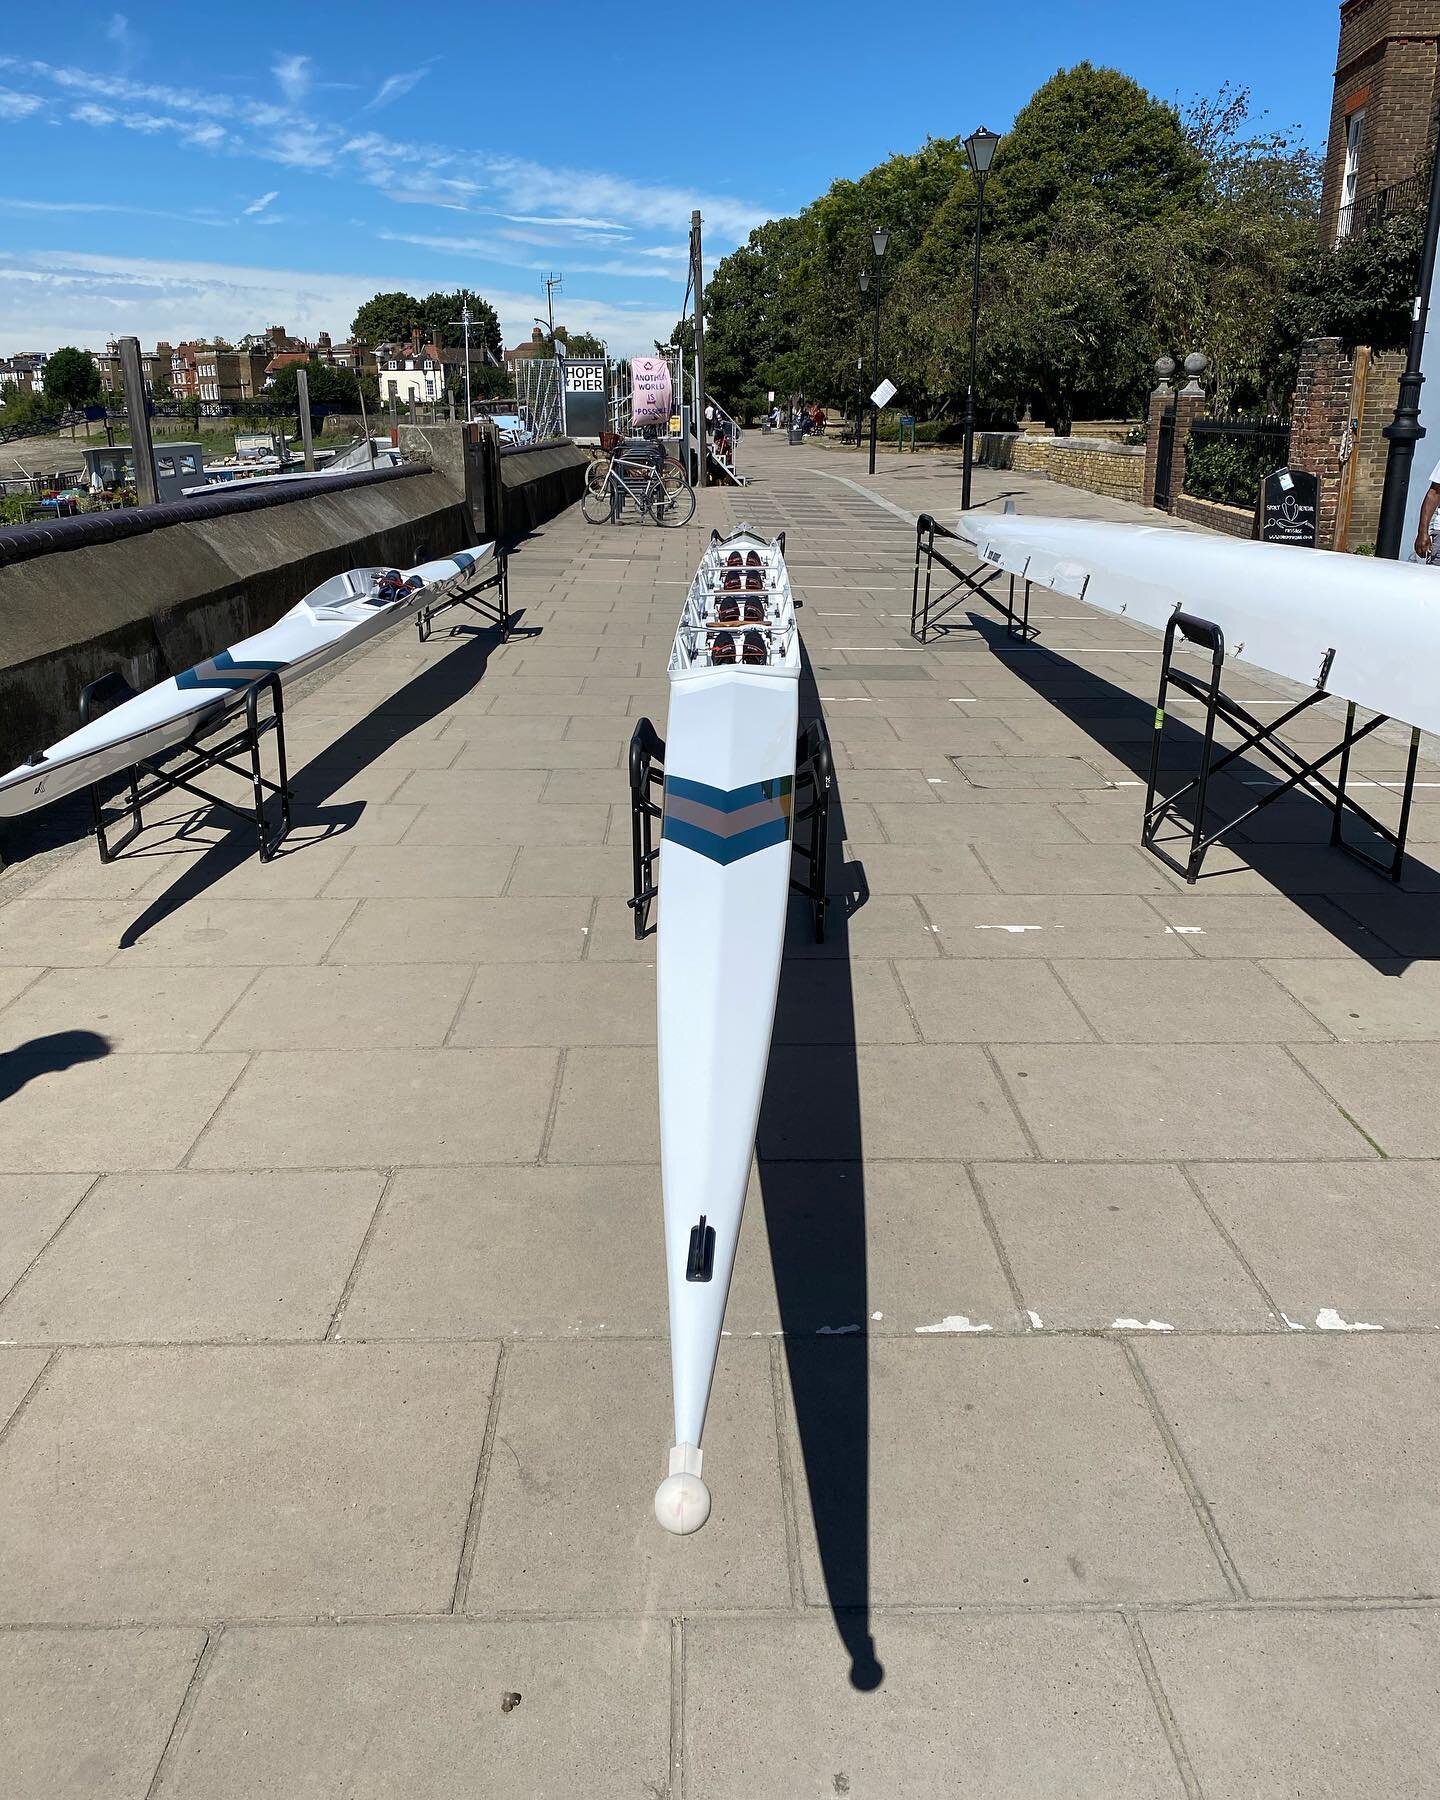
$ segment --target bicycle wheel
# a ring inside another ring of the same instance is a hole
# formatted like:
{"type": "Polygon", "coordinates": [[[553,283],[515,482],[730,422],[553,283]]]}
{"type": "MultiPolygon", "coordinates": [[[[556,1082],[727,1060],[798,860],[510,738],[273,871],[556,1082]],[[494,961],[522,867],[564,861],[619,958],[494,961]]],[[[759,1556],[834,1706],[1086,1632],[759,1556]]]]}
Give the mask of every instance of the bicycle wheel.
{"type": "Polygon", "coordinates": [[[648,496],[649,508],[658,526],[672,528],[686,525],[694,514],[696,502],[694,491],[683,479],[677,484],[667,484],[660,477],[653,483],[648,496]]]}
{"type": "Polygon", "coordinates": [[[612,517],[610,484],[608,478],[598,489],[587,484],[581,499],[582,514],[588,522],[595,525],[610,522],[612,517]]]}
{"type": "Polygon", "coordinates": [[[586,472],[586,488],[598,493],[603,491],[608,482],[611,465],[611,457],[602,454],[591,459],[586,472]]]}

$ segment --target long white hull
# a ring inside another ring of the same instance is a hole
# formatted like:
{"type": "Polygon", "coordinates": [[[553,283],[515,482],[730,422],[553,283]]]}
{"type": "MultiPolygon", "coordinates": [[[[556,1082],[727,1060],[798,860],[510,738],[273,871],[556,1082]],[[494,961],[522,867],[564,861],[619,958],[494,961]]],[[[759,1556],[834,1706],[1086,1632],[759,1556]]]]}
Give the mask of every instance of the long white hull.
{"type": "Polygon", "coordinates": [[[1100,608],[1163,629],[1177,607],[1221,626],[1229,655],[1310,687],[1318,685],[1328,659],[1324,688],[1339,697],[1431,732],[1440,731],[1440,571],[1428,567],[1177,531],[1169,528],[970,511],[957,525],[985,562],[1100,608]]]}
{"type": "Polygon", "coordinates": [[[235,693],[266,672],[277,672],[283,684],[311,673],[434,602],[436,586],[466,575],[495,549],[491,543],[403,571],[365,567],[330,578],[267,629],[134,697],[51,746],[42,757],[0,776],[0,818],[30,812],[128,768],[142,758],[155,758],[186,743],[235,693]]]}
{"type": "Polygon", "coordinates": [[[724,573],[712,547],[693,584],[672,659],[659,886],[658,1009],[661,1146],[675,1428],[669,1475],[656,1497],[656,1517],[672,1532],[694,1531],[709,1513],[709,1496],[700,1477],[700,1448],[739,1236],[772,1034],[789,895],[799,660],[793,605],[781,551],[748,532],[721,541],[720,553],[763,554],[766,662],[748,666],[741,661],[745,624],[735,626],[736,664],[715,666],[711,647],[730,633],[716,624],[724,573]]]}

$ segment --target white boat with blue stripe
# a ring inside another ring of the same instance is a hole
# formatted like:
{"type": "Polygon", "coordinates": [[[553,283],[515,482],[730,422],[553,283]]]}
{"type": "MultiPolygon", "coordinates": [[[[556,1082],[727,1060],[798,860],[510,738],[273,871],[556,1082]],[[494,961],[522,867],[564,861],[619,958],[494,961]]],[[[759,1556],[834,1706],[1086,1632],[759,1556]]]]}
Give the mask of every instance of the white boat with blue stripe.
{"type": "Polygon", "coordinates": [[[660,854],[658,960],[660,1126],[672,1359],[674,1442],[654,1507],[661,1526],[680,1535],[698,1529],[709,1515],[711,1496],[701,1476],[701,1443],[739,1235],[771,1042],[790,888],[800,648],[783,546],[746,528],[710,542],[687,597],[672,649],[660,854]]]}
{"type": "Polygon", "coordinates": [[[365,566],[329,578],[270,627],[116,706],[0,778],[0,818],[28,813],[135,765],[181,747],[203,729],[232,696],[263,676],[277,674],[283,684],[308,674],[437,601],[437,588],[452,583],[460,587],[496,549],[487,543],[403,570],[365,566]]]}

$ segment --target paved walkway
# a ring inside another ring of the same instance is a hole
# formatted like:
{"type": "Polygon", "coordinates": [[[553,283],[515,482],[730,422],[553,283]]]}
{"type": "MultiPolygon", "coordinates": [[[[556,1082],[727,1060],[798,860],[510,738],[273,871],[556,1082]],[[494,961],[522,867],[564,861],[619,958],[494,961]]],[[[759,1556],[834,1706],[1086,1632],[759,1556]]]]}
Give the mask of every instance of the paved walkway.
{"type": "MultiPolygon", "coordinates": [[[[753,439],[750,490],[707,495],[687,532],[593,529],[569,513],[515,557],[516,637],[393,635],[296,705],[290,740],[306,805],[288,854],[265,868],[204,821],[104,870],[86,845],[31,884],[0,878],[0,1308],[0,1792],[7,1800],[628,1795],[713,1800],[835,1796],[1235,1796],[1429,1792],[1440,1751],[1440,1450],[1440,1146],[1439,799],[1422,789],[1410,878],[1397,892],[1325,847],[1314,808],[1285,804],[1191,891],[1136,846],[1156,665],[1154,638],[1073,602],[1037,597],[1043,649],[966,631],[922,651],[907,638],[912,534],[901,513],[955,510],[953,465],[891,456],[872,483],[860,458],[753,439]],[[716,1511],[698,1538],[671,1540],[649,1515],[670,1434],[655,1106],[653,948],[630,937],[624,745],[638,715],[664,720],[666,645],[706,528],[745,519],[787,533],[816,693],[836,743],[843,818],[834,883],[849,918],[818,953],[799,919],[786,969],[755,1185],[705,1448],[716,1511]]],[[[982,475],[979,497],[1015,490],[1023,507],[1125,517],[1128,509],[1022,477],[982,475]]],[[[1381,783],[1400,766],[1394,744],[1371,745],[1361,773],[1381,783]]]]}

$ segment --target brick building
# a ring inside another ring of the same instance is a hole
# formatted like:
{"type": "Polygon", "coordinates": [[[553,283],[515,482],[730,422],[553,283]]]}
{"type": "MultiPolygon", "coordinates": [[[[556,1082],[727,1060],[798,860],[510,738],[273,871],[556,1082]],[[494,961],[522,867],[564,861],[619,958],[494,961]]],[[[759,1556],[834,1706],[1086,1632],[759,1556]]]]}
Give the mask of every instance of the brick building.
{"type": "Polygon", "coordinates": [[[1339,10],[1339,42],[1322,199],[1322,225],[1327,242],[1335,242],[1417,201],[1420,189],[1416,174],[1433,140],[1437,101],[1440,97],[1440,0],[1342,0],[1339,10]]]}

